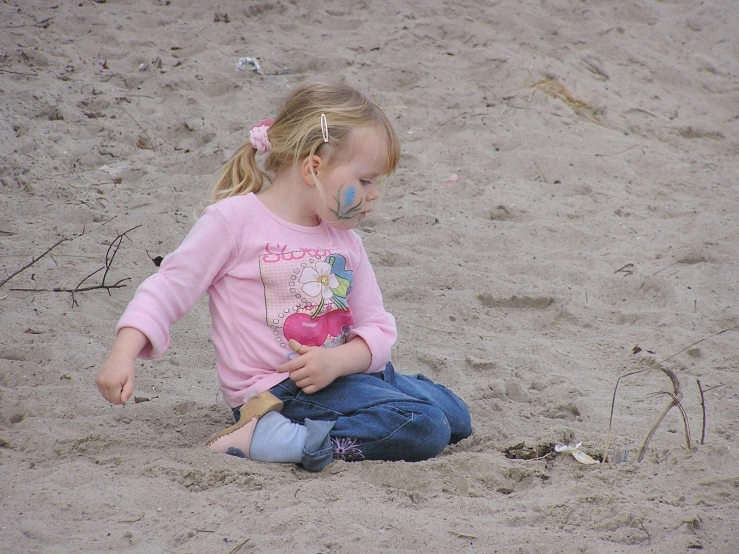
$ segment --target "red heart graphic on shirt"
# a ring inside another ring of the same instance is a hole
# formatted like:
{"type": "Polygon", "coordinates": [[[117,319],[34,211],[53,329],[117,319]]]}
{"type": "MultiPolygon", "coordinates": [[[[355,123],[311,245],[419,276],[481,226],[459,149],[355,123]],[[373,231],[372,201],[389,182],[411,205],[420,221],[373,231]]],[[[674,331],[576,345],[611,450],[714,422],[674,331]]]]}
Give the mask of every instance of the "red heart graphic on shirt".
{"type": "Polygon", "coordinates": [[[283,325],[283,333],[288,341],[293,339],[303,345],[310,346],[323,346],[328,336],[336,337],[340,335],[343,329],[352,325],[353,318],[350,310],[334,310],[311,319],[311,314],[297,313],[288,316],[283,325]]]}

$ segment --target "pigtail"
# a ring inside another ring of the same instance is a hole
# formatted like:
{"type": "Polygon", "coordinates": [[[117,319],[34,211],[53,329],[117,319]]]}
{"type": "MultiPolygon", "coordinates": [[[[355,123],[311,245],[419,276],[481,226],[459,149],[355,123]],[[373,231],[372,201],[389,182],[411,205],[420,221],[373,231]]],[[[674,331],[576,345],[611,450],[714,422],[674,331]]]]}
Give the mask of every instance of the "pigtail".
{"type": "Polygon", "coordinates": [[[214,203],[220,200],[234,196],[246,194],[250,192],[259,192],[264,185],[265,181],[270,182],[270,178],[258,165],[256,159],[257,150],[248,142],[239,148],[225,165],[220,173],[211,195],[211,202],[214,203]]]}

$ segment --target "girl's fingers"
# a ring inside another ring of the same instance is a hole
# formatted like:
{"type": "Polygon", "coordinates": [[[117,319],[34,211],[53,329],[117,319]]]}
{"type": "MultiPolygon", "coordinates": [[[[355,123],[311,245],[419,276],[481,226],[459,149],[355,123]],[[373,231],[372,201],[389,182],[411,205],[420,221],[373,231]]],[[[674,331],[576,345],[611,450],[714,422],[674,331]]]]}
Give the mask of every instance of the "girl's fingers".
{"type": "Polygon", "coordinates": [[[302,345],[294,339],[289,339],[288,346],[295,352],[302,355],[310,351],[313,347],[302,345]]]}
{"type": "Polygon", "coordinates": [[[311,380],[308,378],[304,378],[299,380],[294,381],[296,385],[300,388],[304,390],[307,387],[311,385],[311,380]]]}
{"type": "Polygon", "coordinates": [[[296,358],[292,360],[281,366],[278,369],[279,372],[289,372],[291,373],[304,367],[305,361],[300,358],[296,358]]]}
{"type": "Polygon", "coordinates": [[[283,373],[287,372],[291,373],[305,366],[306,361],[301,356],[295,358],[276,368],[277,373],[283,373]]]}
{"type": "Polygon", "coordinates": [[[133,392],[134,386],[134,379],[128,379],[123,385],[120,398],[122,404],[126,404],[133,392]]]}
{"type": "Polygon", "coordinates": [[[100,392],[103,397],[109,402],[115,404],[114,397],[114,392],[112,389],[108,388],[99,388],[100,392]]]}
{"type": "Polygon", "coordinates": [[[123,404],[122,398],[121,389],[120,385],[112,387],[108,389],[108,400],[113,404],[123,404]]]}

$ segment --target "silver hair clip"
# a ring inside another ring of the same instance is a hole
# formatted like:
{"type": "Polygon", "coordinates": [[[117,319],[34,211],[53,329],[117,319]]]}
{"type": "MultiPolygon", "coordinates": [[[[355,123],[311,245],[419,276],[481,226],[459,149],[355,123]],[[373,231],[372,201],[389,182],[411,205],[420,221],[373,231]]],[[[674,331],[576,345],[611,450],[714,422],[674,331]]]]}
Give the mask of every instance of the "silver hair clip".
{"type": "Polygon", "coordinates": [[[327,119],[325,114],[321,114],[320,119],[320,124],[324,143],[328,143],[329,141],[329,135],[327,119]]]}

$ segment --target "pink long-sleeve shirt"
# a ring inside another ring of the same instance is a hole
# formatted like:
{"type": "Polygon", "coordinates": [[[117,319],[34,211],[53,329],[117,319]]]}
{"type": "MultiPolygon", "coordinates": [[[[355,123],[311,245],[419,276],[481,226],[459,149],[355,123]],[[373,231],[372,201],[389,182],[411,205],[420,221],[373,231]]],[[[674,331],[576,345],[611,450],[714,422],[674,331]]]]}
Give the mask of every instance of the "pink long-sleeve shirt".
{"type": "Polygon", "coordinates": [[[206,208],[181,245],[164,259],[159,270],[140,285],[117,325],[116,332],[124,327],[134,327],[147,336],[149,343],[138,357],[149,359],[161,356],[168,347],[171,326],[186,314],[203,294],[207,292],[212,323],[210,336],[215,349],[218,378],[226,403],[232,407],[239,407],[246,398],[267,390],[289,377],[276,372],[276,368],[295,356],[287,342],[293,338],[303,345],[333,347],[359,336],[367,343],[373,357],[367,373],[383,371],[397,335],[394,317],[384,310],[381,293],[360,237],[353,231],[338,230],[323,222],[316,227],[305,227],[288,222],[271,213],[254,193],[222,200],[206,208]]]}

